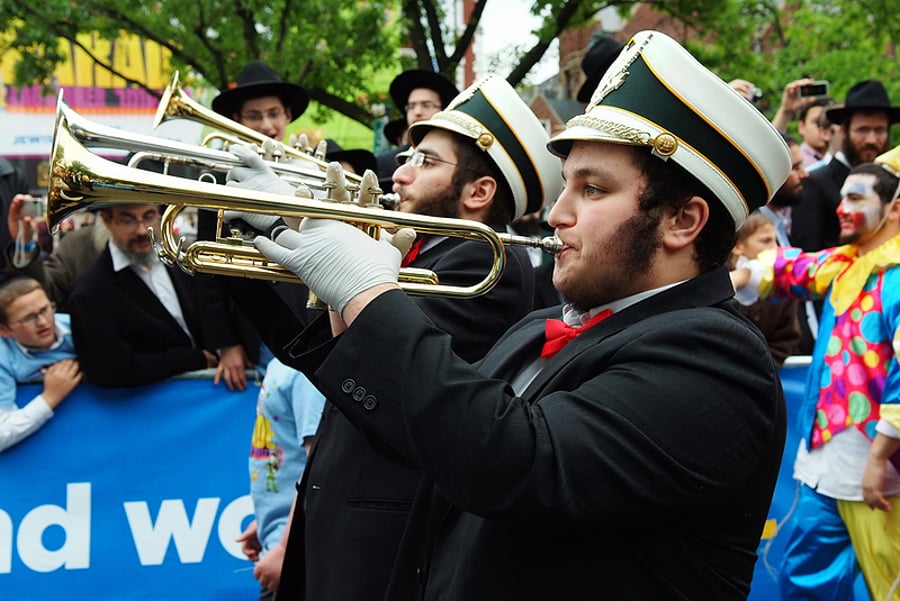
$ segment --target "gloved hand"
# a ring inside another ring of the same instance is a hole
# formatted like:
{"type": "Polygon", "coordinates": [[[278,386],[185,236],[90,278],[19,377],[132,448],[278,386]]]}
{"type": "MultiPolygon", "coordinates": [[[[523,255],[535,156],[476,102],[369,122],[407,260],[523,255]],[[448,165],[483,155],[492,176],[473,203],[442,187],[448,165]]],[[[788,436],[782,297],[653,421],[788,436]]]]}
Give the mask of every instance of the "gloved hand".
{"type": "MultiPolygon", "coordinates": [[[[276,175],[255,150],[247,146],[235,145],[228,150],[247,165],[232,168],[226,175],[226,185],[244,189],[293,196],[295,191],[294,187],[276,175]]],[[[224,215],[224,220],[231,221],[238,218],[262,232],[266,232],[278,222],[280,217],[272,215],[265,215],[229,210],[225,210],[224,215]]]]}
{"type": "Polygon", "coordinates": [[[233,167],[226,175],[226,185],[233,186],[252,191],[259,191],[290,196],[294,195],[295,189],[292,185],[280,178],[275,173],[253,149],[247,146],[234,145],[229,148],[231,153],[243,162],[246,166],[233,167]]]}
{"type": "Polygon", "coordinates": [[[259,236],[253,242],[264,255],[299,276],[318,297],[340,313],[351,299],[358,294],[379,284],[397,282],[401,258],[401,252],[389,242],[373,239],[357,228],[342,222],[326,219],[304,219],[298,231],[286,229],[277,235],[275,241],[259,236]]]}

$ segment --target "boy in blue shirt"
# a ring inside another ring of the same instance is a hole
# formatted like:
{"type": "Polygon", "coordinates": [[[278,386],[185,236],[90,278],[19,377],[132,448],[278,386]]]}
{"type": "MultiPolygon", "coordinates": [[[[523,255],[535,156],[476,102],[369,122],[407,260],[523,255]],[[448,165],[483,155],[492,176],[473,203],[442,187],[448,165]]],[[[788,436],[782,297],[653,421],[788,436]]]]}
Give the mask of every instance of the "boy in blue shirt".
{"type": "Polygon", "coordinates": [[[71,335],[69,316],[65,314],[55,314],[55,307],[38,281],[27,277],[15,277],[0,285],[0,387],[0,452],[22,440],[36,431],[52,417],[55,409],[81,381],[82,375],[76,359],[71,335]],[[16,403],[16,384],[39,381],[43,379],[43,391],[21,409],[16,403]]]}

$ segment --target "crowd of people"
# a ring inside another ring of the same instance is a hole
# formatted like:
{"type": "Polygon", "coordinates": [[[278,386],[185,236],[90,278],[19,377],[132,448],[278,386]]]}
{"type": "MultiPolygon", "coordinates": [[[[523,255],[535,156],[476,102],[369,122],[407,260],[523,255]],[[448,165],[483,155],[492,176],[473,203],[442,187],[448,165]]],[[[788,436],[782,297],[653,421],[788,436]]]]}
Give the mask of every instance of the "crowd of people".
{"type": "MultiPolygon", "coordinates": [[[[6,268],[0,288],[0,380],[0,452],[39,430],[79,382],[121,388],[148,385],[187,371],[215,368],[214,385],[244,391],[251,366],[264,373],[249,447],[248,478],[256,516],[237,539],[253,565],[261,600],[310,599],[746,599],[790,421],[803,435],[793,472],[800,485],[779,583],[783,600],[850,598],[860,572],[873,600],[891,599],[900,584],[900,406],[900,299],[892,282],[900,273],[900,151],[889,151],[889,129],[900,117],[879,80],[854,83],[843,101],[800,94],[809,77],[788,82],[771,121],[754,106],[751,81],[722,81],[666,34],[644,30],[625,44],[603,37],[586,50],[578,99],[585,108],[559,132],[549,132],[508,82],[491,74],[461,91],[442,74],[417,69],[398,74],[389,89],[400,115],[383,132],[396,146],[381,156],[326,140],[324,155],[350,173],[375,172],[382,189],[398,195],[397,212],[479,222],[499,232],[528,228],[534,218],[560,242],[552,261],[534,261],[523,248],[509,247],[499,284],[475,299],[407,295],[400,275],[408,268],[432,271],[443,285],[470,287],[492,268],[493,255],[483,242],[401,229],[375,238],[345,222],[230,211],[227,216],[267,258],[297,275],[297,284],[186,273],[159,260],[147,230],[159,228],[162,207],[151,203],[102,206],[89,226],[72,230],[48,253],[37,244],[39,219],[23,213],[30,198],[0,162],[6,268]],[[777,370],[794,354],[811,354],[810,377],[799,415],[788,416],[777,370]],[[19,408],[15,384],[43,380],[42,392],[19,408]],[[324,310],[307,309],[311,296],[323,302],[324,310]]],[[[310,102],[306,90],[254,61],[212,103],[212,110],[279,143],[310,102]]],[[[241,164],[219,182],[236,190],[294,195],[296,189],[253,149],[234,147],[241,164]]],[[[215,214],[199,211],[196,237],[213,237],[215,214]]]]}

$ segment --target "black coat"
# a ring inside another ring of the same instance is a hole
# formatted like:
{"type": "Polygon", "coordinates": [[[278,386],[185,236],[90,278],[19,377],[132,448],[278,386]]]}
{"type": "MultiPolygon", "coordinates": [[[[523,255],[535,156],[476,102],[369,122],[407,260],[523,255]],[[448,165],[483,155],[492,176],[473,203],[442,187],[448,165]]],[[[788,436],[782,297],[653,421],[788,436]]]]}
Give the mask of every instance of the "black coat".
{"type": "MultiPolygon", "coordinates": [[[[279,599],[362,601],[381,598],[386,589],[412,500],[423,478],[419,471],[376,439],[368,439],[330,402],[325,408],[313,452],[307,463],[301,495],[292,520],[292,526],[278,594],[279,599]]],[[[467,300],[415,296],[411,301],[427,315],[433,325],[451,335],[451,349],[467,361],[478,361],[507,329],[531,310],[533,294],[533,271],[526,252],[518,247],[507,251],[507,265],[497,286],[485,295],[467,300]]],[[[449,237],[420,255],[410,266],[436,272],[444,285],[472,285],[486,276],[492,261],[488,245],[449,237]]],[[[270,311],[272,299],[239,293],[251,315],[271,335],[263,337],[283,362],[292,360],[279,351],[286,343],[270,338],[276,332],[290,331],[284,320],[289,316],[270,311]]],[[[311,328],[327,338],[327,319],[311,328]]],[[[230,284],[248,289],[246,282],[235,281],[230,284]]],[[[257,285],[256,295],[264,293],[257,285]]]]}
{"type": "Polygon", "coordinates": [[[543,601],[686,599],[701,601],[746,599],[758,546],[781,460],[786,424],[783,394],[763,336],[738,313],[727,271],[720,269],[673,287],[622,311],[583,333],[552,359],[518,397],[507,382],[536,358],[543,341],[543,318],[556,316],[555,308],[536,312],[509,331],[474,368],[451,354],[450,343],[399,291],[383,294],[370,304],[341,338],[315,348],[302,336],[287,354],[352,421],[415,465],[436,484],[417,496],[403,548],[394,569],[390,600],[543,601]]]}
{"type": "Polygon", "coordinates": [[[850,170],[846,165],[835,157],[828,164],[812,172],[804,183],[801,202],[791,208],[791,229],[790,236],[792,244],[806,251],[812,252],[837,246],[840,232],[840,228],[836,213],[841,197],[840,190],[850,170]]]}
{"type": "Polygon", "coordinates": [[[210,344],[205,338],[224,317],[206,311],[198,301],[197,281],[176,267],[167,267],[194,344],[154,294],[130,268],[114,272],[110,252],[107,247],[92,266],[80,276],[69,298],[68,304],[76,353],[85,376],[93,384],[110,387],[130,387],[150,384],[184,372],[207,368],[207,363],[201,348],[212,352],[224,345],[210,344]]]}

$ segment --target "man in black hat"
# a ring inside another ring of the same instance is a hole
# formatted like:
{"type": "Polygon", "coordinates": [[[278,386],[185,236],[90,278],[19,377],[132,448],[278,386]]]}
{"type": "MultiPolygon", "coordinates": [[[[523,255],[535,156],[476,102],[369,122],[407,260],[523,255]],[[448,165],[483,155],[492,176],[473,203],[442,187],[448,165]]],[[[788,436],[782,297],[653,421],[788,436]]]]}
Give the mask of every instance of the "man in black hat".
{"type": "Polygon", "coordinates": [[[261,62],[255,61],[247,64],[240,73],[236,84],[219,94],[212,102],[213,110],[239,123],[279,141],[283,141],[287,125],[301,116],[308,106],[309,100],[305,91],[301,86],[283,81],[273,69],[261,62]]]}
{"type": "Polygon", "coordinates": [[[809,252],[837,246],[840,230],[836,210],[841,198],[840,188],[852,167],[863,162],[871,161],[888,149],[889,127],[900,119],[900,107],[891,106],[885,86],[879,80],[867,80],[856,83],[848,92],[845,103],[826,108],[825,114],[829,122],[840,126],[843,137],[842,149],[823,167],[812,172],[803,189],[802,202],[792,209],[791,239],[795,245],[809,252]]]}
{"type": "Polygon", "coordinates": [[[397,155],[409,149],[410,145],[406,137],[406,131],[412,124],[429,118],[446,106],[459,92],[455,85],[443,75],[432,71],[422,70],[407,70],[398,75],[391,83],[389,90],[391,98],[396,109],[403,112],[403,117],[389,122],[384,127],[385,135],[396,148],[376,156],[379,180],[384,191],[390,191],[392,175],[397,166],[397,155]]]}

